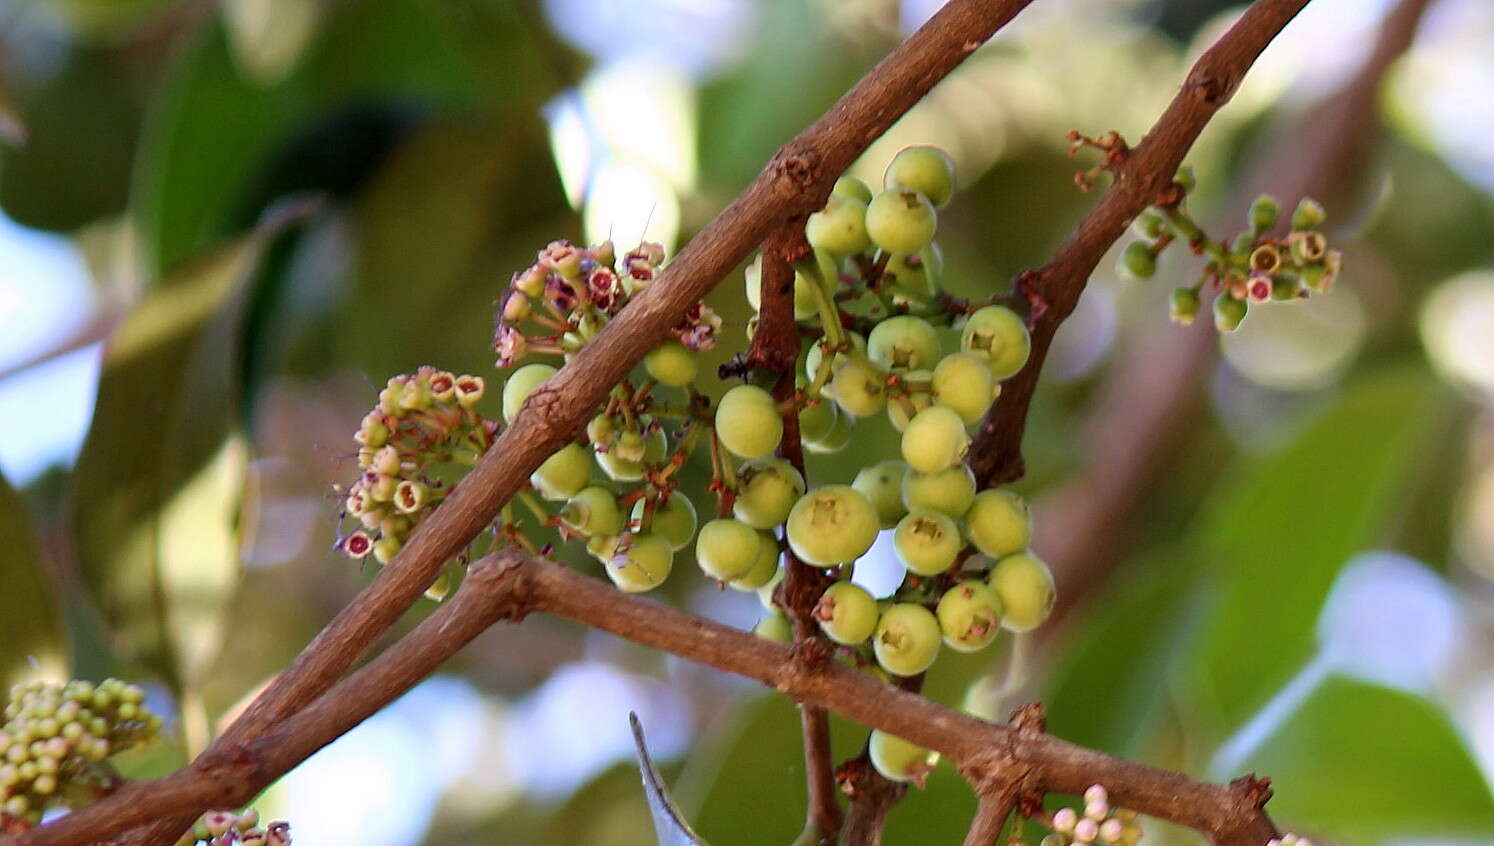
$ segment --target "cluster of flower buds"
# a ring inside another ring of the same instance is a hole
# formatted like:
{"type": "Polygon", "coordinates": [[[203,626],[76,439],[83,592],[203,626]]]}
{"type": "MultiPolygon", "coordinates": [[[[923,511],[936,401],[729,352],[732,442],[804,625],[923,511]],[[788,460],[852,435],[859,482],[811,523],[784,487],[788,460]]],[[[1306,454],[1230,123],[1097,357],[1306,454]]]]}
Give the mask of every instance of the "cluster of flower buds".
{"type": "MultiPolygon", "coordinates": [[[[1291,216],[1290,231],[1284,236],[1270,235],[1279,218],[1279,202],[1265,193],[1254,200],[1247,215],[1247,227],[1228,243],[1212,241],[1178,204],[1151,208],[1138,217],[1132,227],[1143,240],[1131,243],[1120,253],[1119,270],[1123,276],[1139,280],[1155,275],[1158,254],[1175,240],[1186,242],[1194,253],[1208,258],[1200,278],[1193,286],[1175,288],[1170,300],[1171,319],[1183,325],[1191,324],[1200,309],[1200,292],[1206,284],[1221,290],[1213,305],[1215,328],[1225,332],[1238,328],[1252,304],[1300,299],[1328,290],[1341,269],[1341,253],[1328,247],[1326,238],[1318,229],[1326,216],[1322,205],[1310,198],[1302,199],[1291,216]]],[[[1177,181],[1186,188],[1192,185],[1192,175],[1184,168],[1177,181]]]]}
{"type": "Polygon", "coordinates": [[[1072,808],[1062,808],[1054,812],[1050,823],[1053,833],[1043,839],[1042,846],[1069,846],[1073,844],[1086,844],[1103,843],[1112,846],[1134,846],[1141,840],[1142,830],[1135,812],[1124,809],[1111,809],[1106,788],[1096,783],[1085,791],[1083,814],[1072,808]]]}
{"type": "Polygon", "coordinates": [[[251,808],[239,813],[228,811],[210,811],[202,815],[193,826],[176,841],[176,846],[287,846],[291,845],[290,826],[285,822],[275,822],[260,828],[258,813],[251,808]]]}
{"type": "MultiPolygon", "coordinates": [[[[499,367],[511,367],[529,354],[563,355],[567,359],[586,345],[633,296],[647,287],[657,276],[665,257],[661,245],[645,242],[619,259],[610,241],[587,249],[562,240],[553,242],[539,252],[535,264],[514,274],[507,291],[500,299],[493,344],[499,367]]],[[[712,348],[721,323],[719,316],[702,304],[696,303],[673,330],[674,337],[691,350],[712,348]]]]}
{"type": "Polygon", "coordinates": [[[38,824],[47,808],[98,796],[108,787],[112,776],[100,766],[110,755],[154,739],[163,721],[144,706],[144,693],[139,687],[111,678],[96,685],[79,679],[64,684],[38,681],[13,686],[4,714],[7,721],[0,730],[0,814],[6,826],[30,826],[38,824]]]}
{"type": "Polygon", "coordinates": [[[357,433],[359,478],[349,485],[335,488],[343,500],[344,514],[358,522],[359,528],[339,540],[339,548],[348,556],[362,560],[371,554],[381,563],[387,563],[401,547],[409,532],[444,499],[451,487],[432,471],[437,466],[451,464],[470,466],[490,446],[498,433],[498,424],[481,416],[474,407],[484,394],[484,379],[423,367],[415,373],[392,377],[379,395],[378,405],[365,416],[357,433]]]}

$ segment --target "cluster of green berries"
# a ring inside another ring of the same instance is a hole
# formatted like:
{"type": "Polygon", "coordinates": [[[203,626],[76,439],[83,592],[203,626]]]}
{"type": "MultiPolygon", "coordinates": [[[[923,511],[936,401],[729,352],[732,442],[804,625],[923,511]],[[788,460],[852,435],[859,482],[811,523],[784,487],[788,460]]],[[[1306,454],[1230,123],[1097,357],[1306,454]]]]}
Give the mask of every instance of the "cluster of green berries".
{"type": "Polygon", "coordinates": [[[76,679],[65,684],[37,681],[13,686],[4,713],[6,721],[0,729],[0,817],[6,826],[32,827],[40,822],[44,811],[51,807],[78,804],[93,800],[109,787],[113,777],[103,763],[112,755],[155,738],[163,722],[144,705],[144,693],[139,687],[110,678],[96,685],[76,679]]]}
{"type": "Polygon", "coordinates": [[[1049,823],[1053,833],[1044,837],[1041,846],[1084,846],[1101,843],[1111,846],[1135,846],[1141,839],[1143,832],[1135,811],[1110,807],[1106,788],[1096,783],[1085,790],[1083,812],[1065,807],[1054,812],[1049,823]]]}
{"type": "Polygon", "coordinates": [[[412,529],[446,498],[452,485],[442,477],[443,466],[470,467],[494,440],[499,430],[498,422],[484,419],[474,408],[486,392],[483,378],[423,367],[413,373],[392,377],[379,395],[378,405],[365,416],[354,438],[358,445],[357,460],[361,476],[351,484],[334,488],[342,500],[344,517],[356,522],[355,530],[341,537],[337,545],[347,555],[360,561],[371,555],[381,564],[388,563],[399,550],[412,529]]]}
{"type": "MultiPolygon", "coordinates": [[[[1195,254],[1206,256],[1206,265],[1195,285],[1174,289],[1170,302],[1171,319],[1183,325],[1191,324],[1200,309],[1202,288],[1208,284],[1220,290],[1212,305],[1216,329],[1225,333],[1237,329],[1254,303],[1303,299],[1328,290],[1341,270],[1341,252],[1329,249],[1326,238],[1318,229],[1326,216],[1322,205],[1310,198],[1302,199],[1291,216],[1289,232],[1284,236],[1270,235],[1279,218],[1279,203],[1272,195],[1259,195],[1248,209],[1247,226],[1228,243],[1212,241],[1178,204],[1147,209],[1132,225],[1142,240],[1129,244],[1119,256],[1119,273],[1136,281],[1154,276],[1158,254],[1176,239],[1185,242],[1195,254]]],[[[1192,174],[1185,167],[1176,181],[1186,189],[1192,186],[1192,174]]]]}
{"type": "Polygon", "coordinates": [[[176,842],[176,846],[291,846],[290,825],[285,822],[273,822],[261,828],[258,812],[253,809],[246,809],[239,813],[228,811],[210,811],[202,815],[176,842]]]}

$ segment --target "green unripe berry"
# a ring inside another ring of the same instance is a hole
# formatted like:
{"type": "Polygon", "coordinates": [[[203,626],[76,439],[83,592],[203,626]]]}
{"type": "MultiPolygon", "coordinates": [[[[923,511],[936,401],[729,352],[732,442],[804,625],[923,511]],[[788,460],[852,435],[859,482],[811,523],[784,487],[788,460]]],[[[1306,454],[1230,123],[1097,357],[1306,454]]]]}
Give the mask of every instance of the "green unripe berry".
{"type": "Polygon", "coordinates": [[[1197,292],[1187,287],[1178,287],[1172,292],[1169,303],[1170,317],[1173,322],[1186,326],[1193,323],[1201,306],[1200,300],[1197,292]]]}
{"type": "MultiPolygon", "coordinates": [[[[887,404],[887,414],[889,421],[898,432],[905,432],[910,421],[920,412],[934,404],[934,399],[931,393],[922,390],[908,393],[890,395],[887,404]]],[[[927,383],[933,378],[931,371],[926,370],[908,371],[906,376],[911,380],[927,383]]]]}
{"type": "Polygon", "coordinates": [[[772,396],[766,391],[754,385],[738,385],[727,392],[719,402],[715,416],[716,432],[722,443],[733,453],[745,458],[761,458],[772,454],[782,439],[783,423],[772,396]]]}
{"type": "Polygon", "coordinates": [[[905,189],[920,192],[936,207],[943,207],[952,196],[955,184],[954,163],[942,149],[930,146],[914,146],[903,149],[895,155],[884,174],[884,189],[905,189]]]}
{"type": "Polygon", "coordinates": [[[1157,265],[1156,258],[1148,244],[1141,242],[1132,242],[1123,249],[1118,262],[1118,272],[1124,278],[1136,281],[1149,279],[1155,275],[1157,265]]]}
{"type": "Polygon", "coordinates": [[[1328,269],[1324,264],[1311,264],[1301,268],[1298,273],[1298,278],[1302,286],[1311,291],[1321,293],[1326,287],[1325,283],[1329,276],[1328,269]]]}
{"type": "Polygon", "coordinates": [[[597,560],[605,564],[613,557],[621,540],[620,535],[610,534],[595,534],[588,538],[586,544],[586,551],[597,560]]]}
{"type": "Polygon", "coordinates": [[[970,539],[979,551],[991,558],[997,559],[1020,552],[1028,546],[1031,538],[1031,517],[1025,501],[1019,496],[1007,490],[994,489],[979,492],[965,518],[970,539]]]}
{"type": "Polygon", "coordinates": [[[828,436],[834,428],[839,412],[835,403],[827,399],[802,406],[799,411],[799,425],[802,438],[809,441],[821,440],[828,436]]]}
{"type": "Polygon", "coordinates": [[[1214,321],[1217,330],[1223,332],[1231,332],[1238,328],[1247,315],[1249,308],[1248,304],[1243,300],[1234,298],[1227,293],[1222,293],[1213,300],[1214,321]]]}
{"type": "Polygon", "coordinates": [[[814,490],[799,499],[791,511],[786,524],[786,532],[789,545],[800,559],[814,565],[826,567],[854,561],[866,552],[875,540],[880,524],[876,510],[864,494],[847,485],[829,485],[814,490]]]}
{"type": "Polygon", "coordinates": [[[921,411],[910,421],[901,438],[901,452],[909,467],[918,472],[931,473],[946,469],[958,463],[967,451],[970,440],[960,415],[948,407],[935,405],[921,411]]]}
{"type": "Polygon", "coordinates": [[[926,671],[936,659],[941,643],[942,634],[936,616],[923,606],[910,603],[897,603],[886,609],[880,617],[872,639],[876,659],[883,669],[896,676],[912,676],[926,671]]]}
{"type": "Polygon", "coordinates": [[[968,512],[976,497],[976,484],[973,473],[967,465],[962,463],[944,470],[928,474],[910,472],[904,477],[901,495],[904,506],[910,511],[926,510],[938,512],[959,519],[968,512]]]}
{"type": "MultiPolygon", "coordinates": [[[[825,350],[820,341],[816,341],[811,343],[805,357],[805,373],[807,379],[812,380],[817,378],[819,368],[823,360],[825,350]]],[[[864,354],[867,348],[866,339],[858,333],[848,332],[846,336],[852,348],[864,354]]],[[[832,359],[832,368],[837,367],[849,358],[844,351],[839,351],[832,359]]]]}
{"type": "Polygon", "coordinates": [[[866,213],[866,228],[872,242],[883,251],[894,253],[916,253],[926,248],[933,240],[937,227],[937,216],[933,206],[927,197],[916,191],[901,189],[889,189],[877,194],[868,205],[866,213]]]}
{"type": "Polygon", "coordinates": [[[1002,614],[1002,603],[995,590],[984,582],[976,580],[967,580],[946,591],[937,605],[936,612],[945,644],[960,652],[973,652],[982,649],[991,643],[999,632],[1002,614]]]}
{"type": "MultiPolygon", "coordinates": [[[[814,282],[809,276],[796,271],[794,285],[794,320],[809,320],[818,314],[818,300],[812,286],[814,282]]],[[[758,255],[747,267],[745,273],[745,291],[749,304],[754,311],[759,311],[761,306],[761,266],[762,256],[758,255]]],[[[833,259],[822,251],[815,251],[821,275],[822,286],[831,291],[836,278],[833,259]]]]}
{"type": "Polygon", "coordinates": [[[959,529],[953,519],[942,513],[931,511],[914,511],[906,515],[897,525],[894,535],[894,548],[898,559],[910,572],[929,576],[942,574],[953,566],[963,545],[959,529]]]}
{"type": "Polygon", "coordinates": [[[561,510],[559,517],[562,525],[576,533],[588,537],[617,535],[624,527],[624,518],[613,492],[599,486],[592,486],[583,489],[571,498],[561,510]]]}
{"type": "Polygon", "coordinates": [[[833,397],[842,410],[853,416],[862,417],[869,416],[881,410],[886,401],[886,383],[884,374],[865,362],[855,359],[848,359],[839,365],[831,382],[826,388],[826,393],[833,397]]]}
{"type": "Polygon", "coordinates": [[[1312,198],[1305,197],[1300,200],[1293,213],[1291,221],[1291,228],[1295,231],[1307,231],[1316,229],[1322,224],[1326,217],[1326,212],[1323,206],[1312,198]]]}
{"type": "Polygon", "coordinates": [[[661,384],[672,387],[683,387],[694,381],[698,373],[697,354],[676,340],[667,340],[652,350],[645,356],[644,363],[646,371],[650,377],[661,384]]]}
{"type": "Polygon", "coordinates": [[[552,455],[531,474],[530,481],[543,498],[554,501],[565,501],[584,488],[591,479],[593,464],[590,452],[579,444],[571,443],[552,455]]]}
{"type": "Polygon", "coordinates": [[[1031,338],[1025,322],[1012,310],[1003,306],[994,305],[981,308],[968,318],[961,334],[961,349],[984,359],[998,380],[1004,380],[1019,371],[1028,359],[1031,348],[1031,338]]]}
{"type": "Polygon", "coordinates": [[[883,777],[895,782],[911,782],[921,785],[937,764],[940,757],[938,753],[918,746],[897,736],[873,729],[868,742],[869,757],[874,767],[883,777]]]}
{"type": "Polygon", "coordinates": [[[1149,208],[1141,213],[1132,223],[1132,230],[1136,235],[1149,241],[1155,241],[1167,230],[1167,222],[1165,216],[1155,209],[1149,208]]]}
{"type": "Polygon", "coordinates": [[[1174,181],[1183,187],[1185,192],[1191,193],[1196,187],[1197,183],[1195,174],[1193,168],[1189,165],[1180,165],[1174,176],[1174,181]]]}
{"type": "Polygon", "coordinates": [[[1249,228],[1259,231],[1268,230],[1275,226],[1279,213],[1279,202],[1275,197],[1268,194],[1261,194],[1255,198],[1249,209],[1247,217],[1247,224],[1249,228]]]}
{"type": "Polygon", "coordinates": [[[908,315],[900,315],[885,319],[874,327],[867,339],[867,355],[869,359],[883,369],[897,371],[927,369],[932,367],[939,355],[939,341],[933,326],[921,318],[908,315]]]}
{"type": "Polygon", "coordinates": [[[850,176],[842,176],[835,182],[831,192],[834,195],[840,195],[855,198],[866,204],[870,202],[873,196],[871,189],[860,179],[850,176]]]}
{"type": "Polygon", "coordinates": [[[710,521],[701,527],[696,542],[696,558],[699,565],[706,574],[719,581],[730,581],[745,576],[751,571],[761,552],[761,542],[756,530],[742,521],[726,518],[719,518],[710,521]]]}
{"type": "Polygon", "coordinates": [[[852,487],[866,496],[875,509],[882,529],[892,528],[907,513],[901,494],[904,477],[909,469],[903,461],[887,460],[862,469],[853,480],[852,487]]]}
{"type": "Polygon", "coordinates": [[[518,414],[525,400],[545,381],[557,372],[556,368],[546,364],[532,363],[521,367],[512,372],[504,384],[502,392],[502,414],[505,422],[511,423],[518,414]]]}
{"type": "Polygon", "coordinates": [[[839,451],[847,445],[855,428],[854,419],[851,415],[837,412],[834,424],[830,432],[820,439],[816,440],[806,440],[804,446],[813,453],[834,453],[839,451]]]}
{"type": "Polygon", "coordinates": [[[605,452],[594,451],[597,463],[608,477],[614,481],[623,482],[639,481],[643,478],[646,464],[656,464],[664,460],[668,451],[667,437],[657,429],[644,436],[637,432],[622,432],[611,449],[605,452]],[[642,460],[632,460],[622,454],[628,452],[636,453],[636,443],[631,450],[627,445],[629,440],[642,439],[642,460]]]}
{"type": "Polygon", "coordinates": [[[727,583],[730,587],[742,591],[751,591],[758,590],[772,583],[779,572],[778,565],[780,555],[777,541],[770,533],[758,532],[759,544],[758,554],[751,568],[745,575],[727,583]]]}
{"type": "Polygon", "coordinates": [[[858,254],[866,250],[870,244],[866,226],[866,203],[853,197],[831,193],[823,209],[810,215],[807,221],[805,231],[807,240],[814,248],[822,250],[834,256],[846,256],[858,254]]]}
{"type": "Polygon", "coordinates": [[[648,534],[625,535],[619,542],[605,568],[609,577],[621,590],[631,593],[648,591],[656,587],[666,579],[672,567],[673,553],[669,543],[659,536],[648,534]]]}
{"type": "Polygon", "coordinates": [[[953,409],[966,424],[974,424],[982,418],[999,392],[999,386],[994,375],[981,357],[970,353],[955,353],[943,357],[934,369],[931,378],[931,393],[936,404],[953,409]]]}
{"type": "Polygon", "coordinates": [[[765,639],[785,644],[792,643],[794,639],[791,623],[785,615],[780,612],[775,612],[764,617],[756,625],[753,630],[754,634],[765,639]]]}
{"type": "Polygon", "coordinates": [[[859,585],[843,580],[830,585],[821,596],[812,613],[823,632],[831,639],[840,644],[851,646],[859,645],[868,639],[876,628],[879,618],[877,602],[871,594],[859,585]]]}
{"type": "Polygon", "coordinates": [[[791,463],[781,458],[769,457],[747,462],[740,470],[738,492],[734,505],[734,514],[737,519],[756,529],[767,529],[784,522],[793,506],[806,489],[803,477],[791,463]]]}
{"type": "Polygon", "coordinates": [[[1043,561],[1030,553],[1020,553],[1004,557],[998,561],[988,577],[988,583],[1000,599],[1003,616],[1002,626],[1014,632],[1025,632],[1037,627],[1049,616],[1057,596],[1052,573],[1043,561]]]}
{"type": "MultiPolygon", "coordinates": [[[[682,493],[676,492],[665,502],[655,508],[648,531],[665,539],[674,551],[678,551],[686,547],[695,536],[698,520],[696,508],[689,498],[682,493]]],[[[640,499],[634,506],[630,515],[632,520],[641,522],[645,511],[645,500],[640,499]]]]}

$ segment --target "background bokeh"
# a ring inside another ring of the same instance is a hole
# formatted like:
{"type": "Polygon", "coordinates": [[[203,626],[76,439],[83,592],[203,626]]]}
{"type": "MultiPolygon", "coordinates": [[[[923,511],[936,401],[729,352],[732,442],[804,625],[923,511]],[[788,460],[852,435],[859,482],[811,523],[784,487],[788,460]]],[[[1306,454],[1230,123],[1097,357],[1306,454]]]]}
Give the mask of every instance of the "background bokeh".
{"type": "MultiPolygon", "coordinates": [[[[491,376],[491,304],[511,274],[552,238],[683,243],[754,175],[764,161],[939,5],[931,0],[221,0],[0,0],[0,471],[0,675],[121,676],[149,682],[154,707],[174,716],[172,740],[124,762],[129,776],[177,768],[371,577],[336,553],[333,484],[351,475],[352,431],[387,376],[425,364],[491,376]]],[[[1494,843],[1494,144],[1494,7],[1485,0],[1434,0],[1413,47],[1385,78],[1368,155],[1334,184],[1329,230],[1347,259],[1332,295],[1258,310],[1201,370],[1159,357],[1146,379],[1199,378],[1205,403],[1187,407],[1120,526],[1066,568],[1094,574],[1037,642],[940,660],[926,688],[939,701],[995,712],[1040,696],[1063,737],[1217,780],[1252,768],[1273,778],[1282,825],[1328,843],[1494,843]]],[[[744,682],[550,619],[491,630],[436,676],[286,777],[256,804],[309,844],[652,843],[625,715],[636,710],[687,814],[715,846],[789,842],[803,821],[802,767],[792,706],[744,682]]],[[[953,288],[972,297],[1005,290],[1014,272],[1040,264],[1094,200],[1074,190],[1063,131],[1113,129],[1139,139],[1200,51],[1239,10],[1220,0],[1039,0],[870,149],[852,171],[875,182],[891,153],[912,142],[942,145],[956,159],[963,189],[940,222],[953,288]]],[[[1363,62],[1389,0],[1316,0],[1266,53],[1189,157],[1200,178],[1192,209],[1221,232],[1244,214],[1236,184],[1318,137],[1311,116],[1363,62]]],[[[1139,376],[1123,355],[1176,328],[1156,319],[1197,264],[1171,250],[1150,284],[1122,283],[1104,262],[1054,348],[1028,431],[1029,494],[1041,526],[1059,491],[1107,474],[1086,449],[1139,376]]],[[[889,844],[958,842],[975,803],[947,765],[892,813],[889,844]]],[[[718,591],[682,561],[664,598],[746,629],[762,613],[754,596],[718,591]]],[[[749,315],[736,275],[710,295],[734,347],[749,315]]],[[[813,461],[811,479],[850,478],[865,452],[813,461]]],[[[864,733],[836,723],[837,757],[858,751],[864,733]]],[[[857,577],[874,585],[889,560],[881,544],[857,577]]],[[[1189,842],[1193,835],[1152,824],[1147,842],[1189,842]]]]}

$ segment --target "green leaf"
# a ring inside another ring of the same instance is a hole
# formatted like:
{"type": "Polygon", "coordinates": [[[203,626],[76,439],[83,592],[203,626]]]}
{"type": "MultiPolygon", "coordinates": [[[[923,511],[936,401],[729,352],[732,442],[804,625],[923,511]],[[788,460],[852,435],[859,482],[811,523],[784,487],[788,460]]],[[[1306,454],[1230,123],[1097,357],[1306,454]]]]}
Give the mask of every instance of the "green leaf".
{"type": "Polygon", "coordinates": [[[1250,769],[1271,775],[1275,794],[1268,808],[1283,827],[1302,832],[1329,832],[1347,842],[1382,842],[1402,837],[1463,837],[1475,842],[1494,842],[1494,797],[1457,731],[1440,708],[1415,695],[1336,676],[1328,679],[1249,760],[1250,769]]]}
{"type": "Polygon", "coordinates": [[[76,468],[71,506],[79,566],[122,655],[161,677],[177,689],[200,675],[218,648],[239,566],[236,523],[247,449],[236,435],[241,304],[247,283],[265,246],[286,225],[309,210],[302,205],[269,218],[262,227],[183,267],[169,285],[160,287],[138,305],[108,342],[92,425],[76,468]]]}
{"type": "Polygon", "coordinates": [[[0,701],[11,684],[33,678],[62,679],[68,675],[68,646],[66,633],[43,566],[42,552],[33,534],[25,504],[4,478],[0,475],[0,539],[0,573],[4,574],[4,589],[0,591],[0,701]]]}
{"type": "Polygon", "coordinates": [[[1422,368],[1400,367],[1380,372],[1357,382],[1292,445],[1270,458],[1249,458],[1240,480],[1214,496],[1199,533],[1200,558],[1217,582],[1217,598],[1197,651],[1196,715],[1221,734],[1239,726],[1314,653],[1316,617],[1338,573],[1352,556],[1391,534],[1415,463],[1448,418],[1445,394],[1422,368]]]}
{"type": "MultiPolygon", "coordinates": [[[[151,267],[165,270],[208,245],[234,223],[234,217],[272,156],[306,120],[348,104],[390,101],[447,108],[472,104],[480,86],[456,40],[435,6],[415,0],[390,0],[378,4],[337,4],[299,67],[276,85],[258,85],[242,74],[220,17],[206,15],[175,67],[168,71],[138,159],[134,207],[141,229],[142,247],[151,267]]],[[[501,87],[503,80],[484,81],[501,87]]]]}
{"type": "Polygon", "coordinates": [[[662,776],[654,764],[648,752],[641,724],[635,712],[629,714],[646,799],[654,824],[660,846],[706,846],[705,842],[693,831],[677,806],[670,796],[662,776]]]}

